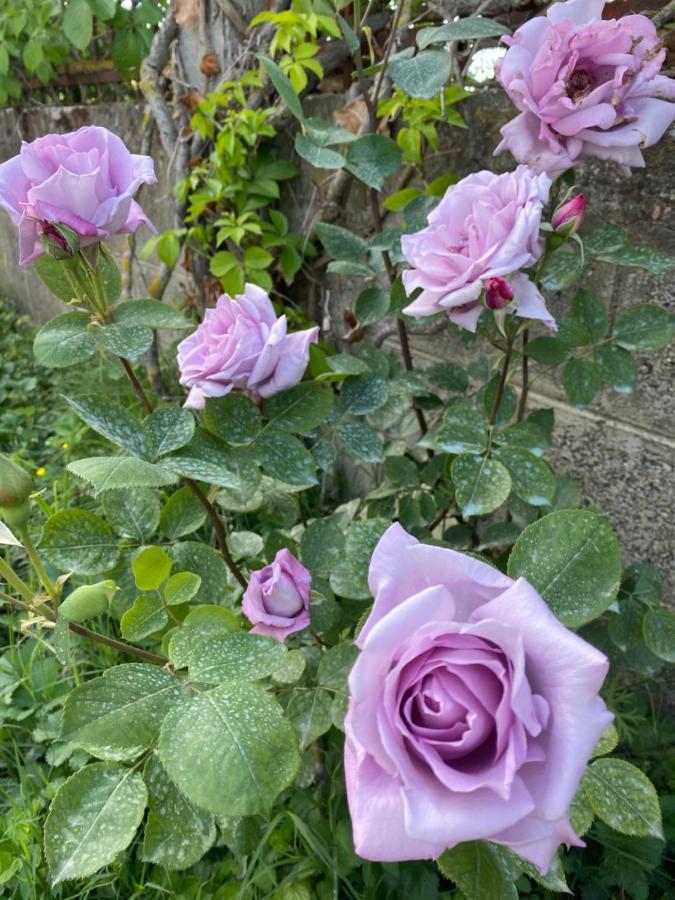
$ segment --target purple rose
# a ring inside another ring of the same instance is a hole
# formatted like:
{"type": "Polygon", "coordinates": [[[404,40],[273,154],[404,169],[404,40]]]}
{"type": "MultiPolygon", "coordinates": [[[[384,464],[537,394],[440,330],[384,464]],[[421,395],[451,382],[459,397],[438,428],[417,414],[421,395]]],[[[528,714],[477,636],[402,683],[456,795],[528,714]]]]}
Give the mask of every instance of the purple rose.
{"type": "Polygon", "coordinates": [[[547,200],[551,182],[547,175],[537,175],[525,166],[519,166],[514,172],[498,175],[486,170],[467,177],[450,187],[437,207],[429,215],[427,228],[401,238],[403,254],[413,269],[403,272],[403,284],[409,295],[419,288],[423,292],[403,310],[411,316],[424,317],[445,311],[453,323],[474,332],[483,307],[480,301],[484,288],[495,278],[508,276],[510,284],[504,291],[513,293],[513,310],[520,316],[543,320],[550,328],[555,325],[536,286],[518,270],[535,262],[542,252],[539,234],[543,205],[547,200]]]}
{"type": "Polygon", "coordinates": [[[246,390],[256,398],[265,398],[297,384],[301,379],[308,364],[310,344],[318,340],[318,326],[288,335],[285,315],[277,317],[268,295],[262,288],[247,283],[243,293],[234,299],[225,294],[219,298],[215,308],[207,310],[203,321],[195,331],[178,345],[177,352],[182,384],[191,388],[185,406],[198,409],[204,407],[205,398],[224,396],[234,389],[246,390]]]}
{"type": "Polygon", "coordinates": [[[63,223],[77,233],[83,247],[114,235],[135,232],[141,223],[156,231],[133,196],[141,184],[156,184],[153,160],[148,156],[131,154],[119,137],[102,127],[86,126],[74,132],[63,134],[50,134],[28,143],[23,141],[20,154],[0,165],[0,203],[20,230],[20,264],[24,265],[44,253],[40,238],[45,223],[63,223]]]}
{"type": "Polygon", "coordinates": [[[422,544],[394,523],[383,536],[373,554],[368,578],[375,605],[357,641],[361,652],[350,674],[350,703],[346,721],[345,765],[348,797],[357,853],[368,860],[393,861],[433,858],[462,841],[487,839],[507,846],[546,873],[559,844],[582,846],[566,816],[593,747],[613,718],[598,695],[609,665],[604,655],[562,625],[527,580],[512,580],[491,566],[451,550],[422,544]]]}
{"type": "Polygon", "coordinates": [[[521,113],[501,130],[503,138],[495,153],[509,149],[516,159],[554,177],[591,156],[616,161],[629,175],[630,167],[645,166],[641,149],[656,144],[675,118],[675,105],[665,101],[675,99],[675,81],[659,74],[665,57],[652,22],[643,15],[630,15],[620,19],[601,20],[605,0],[571,0],[550,6],[546,16],[531,19],[519,28],[512,37],[502,38],[510,47],[498,65],[497,77],[521,113]]]}
{"type": "Polygon", "coordinates": [[[242,607],[244,614],[255,625],[250,631],[255,634],[262,634],[283,641],[289,634],[305,629],[310,623],[309,609],[310,605],[311,577],[309,571],[284,547],[277,553],[273,563],[260,570],[251,573],[249,584],[243,596],[242,607]]]}

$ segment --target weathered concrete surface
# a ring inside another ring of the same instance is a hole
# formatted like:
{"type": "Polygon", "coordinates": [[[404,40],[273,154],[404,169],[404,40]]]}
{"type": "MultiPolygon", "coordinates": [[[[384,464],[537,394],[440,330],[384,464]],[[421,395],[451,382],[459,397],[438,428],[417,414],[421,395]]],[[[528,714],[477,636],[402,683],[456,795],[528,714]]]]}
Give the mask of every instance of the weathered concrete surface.
{"type": "MultiPolygon", "coordinates": [[[[639,385],[632,396],[604,393],[585,411],[570,409],[556,380],[538,379],[531,395],[532,406],[555,406],[557,419],[555,466],[578,479],[588,501],[607,512],[622,541],[626,562],[650,560],[672,579],[675,425],[672,384],[675,366],[675,348],[660,353],[641,357],[639,385]]],[[[578,182],[590,200],[586,230],[608,221],[628,229],[633,239],[675,255],[675,142],[671,134],[646,153],[647,168],[626,179],[612,166],[594,163],[579,171],[578,182]]],[[[509,169],[514,164],[508,154],[495,159],[492,155],[500,127],[514,112],[500,90],[488,89],[462,105],[469,129],[443,129],[438,151],[428,163],[429,178],[452,170],[461,176],[480,168],[509,169]]],[[[67,131],[87,123],[105,125],[120,134],[134,152],[139,152],[143,118],[142,109],[121,103],[103,106],[35,109],[18,116],[14,111],[0,110],[0,162],[17,152],[21,137],[28,140],[49,131],[67,131]]],[[[622,307],[651,300],[675,309],[675,278],[656,279],[641,271],[594,264],[583,279],[609,301],[613,319],[622,307]]],[[[30,270],[19,270],[15,229],[4,214],[0,218],[0,294],[13,299],[39,322],[54,314],[58,307],[30,270]]],[[[325,173],[304,171],[289,187],[285,202],[293,227],[306,233],[314,223],[307,219],[307,206],[325,173]]],[[[172,226],[171,162],[160,159],[158,163],[159,185],[144,192],[141,203],[160,229],[172,226]]],[[[460,343],[445,335],[413,339],[413,352],[419,366],[441,359],[466,360],[467,350],[460,343]]],[[[329,311],[334,322],[356,296],[348,280],[327,279],[329,311]]],[[[357,184],[345,205],[344,225],[367,228],[368,205],[357,184]]],[[[340,96],[324,95],[310,98],[308,114],[328,116],[344,101],[340,96]]],[[[153,274],[153,266],[136,266],[135,287],[138,292],[153,274]]],[[[551,297],[550,306],[555,315],[564,314],[570,296],[551,297]]],[[[187,279],[180,276],[172,280],[168,298],[186,291],[187,279]]]]}

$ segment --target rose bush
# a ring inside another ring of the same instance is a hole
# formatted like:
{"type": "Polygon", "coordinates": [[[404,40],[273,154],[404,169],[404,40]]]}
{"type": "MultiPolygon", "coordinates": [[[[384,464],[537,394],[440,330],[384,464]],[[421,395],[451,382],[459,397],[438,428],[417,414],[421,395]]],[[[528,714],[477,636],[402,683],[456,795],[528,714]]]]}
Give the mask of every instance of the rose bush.
{"type": "Polygon", "coordinates": [[[156,184],[153,158],[130,153],[119,137],[102,127],[84,126],[77,131],[61,135],[51,134],[22,145],[20,154],[0,165],[0,206],[6,210],[19,229],[20,241],[20,263],[26,265],[44,252],[40,237],[46,223],[62,223],[79,235],[81,245],[86,246],[106,239],[113,235],[135,232],[141,224],[154,228],[133,196],[142,184],[156,184]]]}
{"type": "Polygon", "coordinates": [[[277,317],[268,294],[258,286],[247,283],[243,294],[233,299],[226,295],[220,297],[215,308],[206,311],[204,319],[195,332],[180,343],[177,352],[182,384],[191,388],[185,406],[193,408],[203,408],[206,397],[224,396],[234,389],[244,389],[256,397],[268,397],[294,385],[302,378],[308,362],[310,345],[318,340],[318,326],[288,335],[286,315],[277,317]]]}
{"type": "Polygon", "coordinates": [[[461,841],[485,839],[506,845],[546,873],[559,844],[582,846],[566,816],[593,748],[613,718],[598,695],[609,666],[604,655],[560,624],[540,596],[525,579],[512,580],[485,563],[444,548],[424,545],[395,523],[382,537],[371,558],[369,577],[374,606],[356,641],[362,651],[350,674],[350,705],[346,720],[345,773],[357,852],[366,859],[395,860],[435,858],[461,841]]]}
{"type": "Polygon", "coordinates": [[[250,581],[242,599],[242,612],[253,625],[251,633],[267,635],[282,641],[291,634],[304,629],[310,625],[310,612],[311,576],[309,571],[284,547],[276,555],[272,563],[262,569],[251,573],[250,581]]]}
{"type": "Polygon", "coordinates": [[[517,160],[554,177],[591,156],[614,161],[628,174],[631,168],[645,166],[641,150],[658,142],[675,118],[675,80],[659,74],[666,56],[652,22],[644,15],[631,15],[618,19],[602,20],[606,0],[570,0],[550,6],[545,17],[535,17],[520,27],[512,37],[503,38],[509,49],[497,68],[497,77],[521,113],[502,129],[503,140],[494,152],[498,153],[508,149],[517,160]]]}
{"type": "Polygon", "coordinates": [[[469,176],[449,188],[440,203],[429,215],[427,228],[403,237],[401,243],[404,256],[411,267],[403,273],[403,283],[409,296],[421,288],[421,292],[404,310],[409,316],[424,317],[445,311],[452,322],[474,332],[483,307],[480,298],[486,284],[497,277],[508,276],[515,296],[514,309],[518,316],[543,320],[550,328],[555,324],[538,289],[520,270],[536,262],[541,255],[542,245],[539,232],[543,208],[548,197],[551,181],[546,175],[536,175],[523,165],[514,172],[497,175],[486,170],[469,176]]]}

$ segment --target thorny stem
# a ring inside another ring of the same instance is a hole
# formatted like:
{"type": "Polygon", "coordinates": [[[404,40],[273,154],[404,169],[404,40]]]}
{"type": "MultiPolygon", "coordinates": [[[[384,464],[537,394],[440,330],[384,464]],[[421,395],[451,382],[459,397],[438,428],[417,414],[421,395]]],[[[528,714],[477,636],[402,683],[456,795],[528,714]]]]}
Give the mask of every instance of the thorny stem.
{"type": "Polygon", "coordinates": [[[501,375],[493,405],[488,422],[488,427],[492,428],[494,426],[503,396],[508,374],[513,346],[512,338],[508,343],[503,362],[501,375]]]}
{"type": "MultiPolygon", "coordinates": [[[[69,629],[79,635],[108,646],[120,652],[153,664],[164,666],[169,661],[164,657],[150,652],[99,633],[76,623],[68,622],[69,629]]],[[[22,610],[34,613],[39,613],[52,622],[56,622],[57,616],[50,607],[42,603],[33,604],[21,601],[1,591],[0,597],[22,610]]]]}
{"type": "MultiPolygon", "coordinates": [[[[191,478],[183,478],[185,483],[204,508],[214,530],[219,551],[232,574],[243,588],[247,588],[248,584],[243,574],[234,561],[230,553],[223,524],[218,513],[207,496],[191,478]]],[[[135,392],[141,401],[144,409],[148,414],[153,413],[153,406],[128,360],[119,357],[121,363],[135,392]]]]}

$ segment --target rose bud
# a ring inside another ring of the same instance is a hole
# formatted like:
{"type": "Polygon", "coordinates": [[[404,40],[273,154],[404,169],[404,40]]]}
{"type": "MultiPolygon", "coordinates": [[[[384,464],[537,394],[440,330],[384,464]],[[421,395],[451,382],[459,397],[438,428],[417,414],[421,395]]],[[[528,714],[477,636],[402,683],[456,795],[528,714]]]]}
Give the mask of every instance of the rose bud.
{"type": "Polygon", "coordinates": [[[500,276],[488,279],[485,283],[486,297],[486,305],[489,309],[496,310],[502,309],[508,305],[514,296],[513,289],[507,280],[500,276]]]}
{"type": "Polygon", "coordinates": [[[273,562],[262,569],[251,573],[250,582],[243,596],[242,607],[245,616],[254,624],[251,633],[269,636],[283,642],[289,634],[305,629],[310,623],[309,608],[310,600],[311,578],[309,571],[292,555],[288,549],[284,548],[277,553],[273,562]]]}
{"type": "Polygon", "coordinates": [[[44,221],[42,231],[40,238],[44,248],[50,255],[58,260],[71,258],[79,252],[80,243],[78,234],[73,230],[64,224],[44,221]]]}
{"type": "Polygon", "coordinates": [[[114,581],[106,580],[95,584],[78,586],[59,606],[59,614],[68,621],[80,622],[101,614],[107,610],[110,602],[118,588],[114,581]]]}
{"type": "Polygon", "coordinates": [[[27,472],[8,458],[0,454],[0,507],[10,509],[19,507],[26,503],[31,492],[33,482],[27,472]]]}
{"type": "Polygon", "coordinates": [[[568,237],[577,232],[581,226],[585,215],[586,205],[586,200],[584,194],[579,194],[559,205],[553,214],[551,222],[554,231],[558,234],[568,237]]]}

